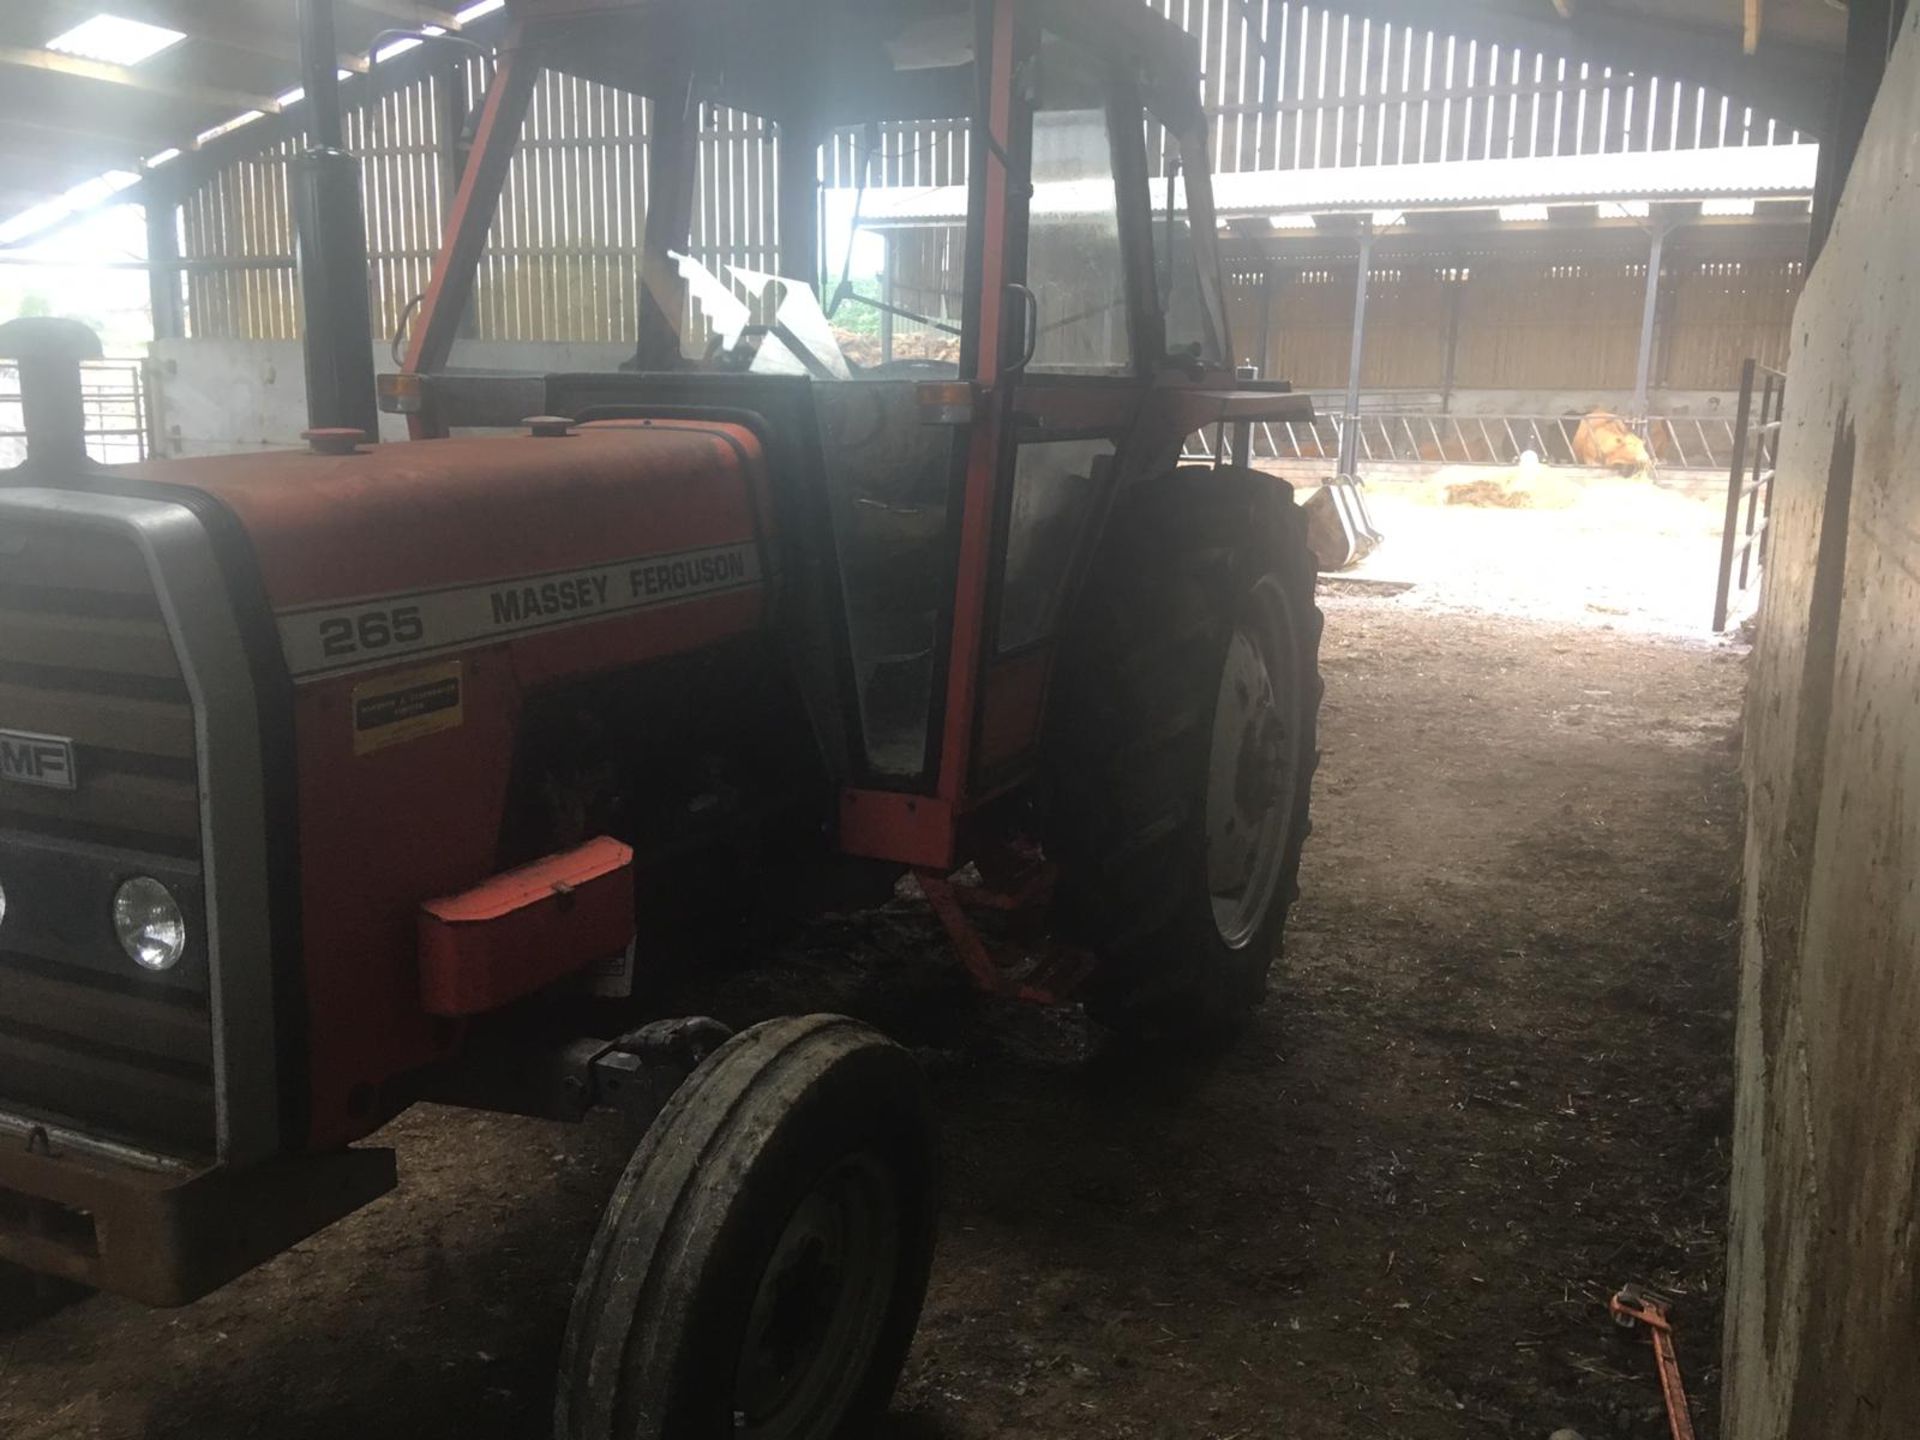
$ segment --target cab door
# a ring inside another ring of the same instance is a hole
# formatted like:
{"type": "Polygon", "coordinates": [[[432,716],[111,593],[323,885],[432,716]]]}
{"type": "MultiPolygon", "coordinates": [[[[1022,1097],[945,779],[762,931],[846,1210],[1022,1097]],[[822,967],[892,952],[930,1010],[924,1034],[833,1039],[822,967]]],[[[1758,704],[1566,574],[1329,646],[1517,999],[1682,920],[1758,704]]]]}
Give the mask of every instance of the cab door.
{"type": "Polygon", "coordinates": [[[984,612],[969,791],[981,798],[1021,778],[1036,756],[1061,624],[1114,479],[1119,455],[1165,350],[1152,285],[1142,105],[1126,67],[1077,28],[1070,9],[1040,3],[1023,7],[1017,35],[1010,155],[1015,173],[1007,213],[1007,332],[999,384],[1005,409],[994,466],[995,513],[984,612]]]}
{"type": "Polygon", "coordinates": [[[1117,485],[1175,464],[1183,434],[1206,420],[1168,397],[1231,380],[1218,292],[1196,52],[1149,9],[1120,0],[974,0],[978,97],[970,137],[966,304],[958,382],[921,385],[918,402],[928,422],[955,427],[951,604],[934,659],[929,767],[901,788],[850,787],[842,793],[840,845],[849,852],[939,869],[956,862],[967,815],[1024,780],[1035,767],[1062,630],[1117,485]],[[1146,135],[1156,134],[1154,181],[1150,187],[1146,135]]]}

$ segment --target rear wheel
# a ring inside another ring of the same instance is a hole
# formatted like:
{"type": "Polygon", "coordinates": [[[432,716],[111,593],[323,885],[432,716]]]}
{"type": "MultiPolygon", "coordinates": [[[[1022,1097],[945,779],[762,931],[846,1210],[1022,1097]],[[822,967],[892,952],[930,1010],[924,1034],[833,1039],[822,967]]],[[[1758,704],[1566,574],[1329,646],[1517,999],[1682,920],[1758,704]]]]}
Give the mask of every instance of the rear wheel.
{"type": "Polygon", "coordinates": [[[1180,470],[1121,499],[1101,545],[1064,659],[1050,740],[1055,790],[1048,841],[1061,866],[1062,915],[1069,929],[1098,956],[1087,995],[1090,1012],[1113,1027],[1148,1038],[1215,1035],[1230,1029],[1259,1001],[1297,885],[1316,750],[1321,619],[1313,598],[1315,569],[1306,545],[1304,517],[1285,483],[1249,470],[1180,470]]]}
{"type": "Polygon", "coordinates": [[[863,1025],[834,1015],[768,1021],[727,1041],[683,1085],[639,1145],[606,1210],[579,1282],[563,1348],[555,1433],[563,1440],[827,1440],[866,1433],[884,1412],[916,1326],[931,1263],[934,1210],[932,1123],[924,1082],[910,1055],[863,1025]]]}

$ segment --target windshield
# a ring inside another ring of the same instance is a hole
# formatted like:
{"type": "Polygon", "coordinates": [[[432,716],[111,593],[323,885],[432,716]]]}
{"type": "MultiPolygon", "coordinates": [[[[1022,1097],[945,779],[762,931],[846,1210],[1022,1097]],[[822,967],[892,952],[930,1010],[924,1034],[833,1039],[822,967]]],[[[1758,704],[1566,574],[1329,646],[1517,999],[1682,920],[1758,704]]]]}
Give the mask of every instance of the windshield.
{"type": "MultiPolygon", "coordinates": [[[[819,210],[821,275],[812,283],[717,259],[712,266],[684,253],[672,256],[692,302],[695,323],[688,327],[683,354],[696,368],[770,375],[804,375],[820,381],[959,375],[964,292],[965,184],[886,183],[933,168],[921,163],[931,151],[965,154],[965,121],[936,122],[942,133],[916,150],[859,141],[854,147],[851,183],[822,185],[819,210]]],[[[822,147],[822,170],[837,158],[822,147]]]]}
{"type": "Polygon", "coordinates": [[[1207,256],[1194,229],[1187,198],[1187,161],[1193,161],[1197,173],[1205,168],[1205,156],[1197,141],[1181,141],[1170,131],[1160,131],[1159,175],[1151,181],[1154,215],[1149,231],[1156,288],[1165,325],[1165,347],[1168,360],[1215,365],[1225,362],[1223,322],[1211,303],[1212,293],[1206,282],[1207,256]]]}
{"type": "Polygon", "coordinates": [[[977,101],[973,8],[962,0],[916,0],[908,7],[857,0],[754,0],[755,24],[732,28],[712,53],[612,44],[591,59],[592,80],[567,68],[539,67],[522,102],[508,95],[500,128],[514,136],[446,356],[426,368],[521,373],[634,370],[801,375],[827,380],[956,375],[961,356],[971,111],[977,101]]]}

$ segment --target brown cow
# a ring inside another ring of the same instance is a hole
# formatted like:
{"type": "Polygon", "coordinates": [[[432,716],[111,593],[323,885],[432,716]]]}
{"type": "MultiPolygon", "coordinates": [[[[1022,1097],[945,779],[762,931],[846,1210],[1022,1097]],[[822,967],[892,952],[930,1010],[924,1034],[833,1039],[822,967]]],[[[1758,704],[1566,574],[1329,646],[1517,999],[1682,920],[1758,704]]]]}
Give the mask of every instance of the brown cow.
{"type": "Polygon", "coordinates": [[[1576,462],[1584,465],[1605,466],[1622,475],[1647,476],[1652,472],[1652,458],[1644,441],[1620,416],[1598,409],[1586,413],[1573,436],[1572,448],[1576,462]]]}

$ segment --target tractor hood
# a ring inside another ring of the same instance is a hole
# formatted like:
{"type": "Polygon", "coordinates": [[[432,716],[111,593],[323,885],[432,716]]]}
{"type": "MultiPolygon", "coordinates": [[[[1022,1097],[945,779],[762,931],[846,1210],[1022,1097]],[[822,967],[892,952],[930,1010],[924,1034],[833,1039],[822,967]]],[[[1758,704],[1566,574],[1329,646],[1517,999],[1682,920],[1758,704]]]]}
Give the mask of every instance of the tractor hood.
{"type": "Polygon", "coordinates": [[[757,438],[739,425],[664,420],[607,422],[549,435],[493,436],[357,447],[348,453],[282,452],[148,463],[105,472],[108,487],[127,477],[208,497],[237,521],[276,621],[287,665],[296,679],[614,618],[767,581],[772,561],[765,540],[767,477],[757,438]]]}

